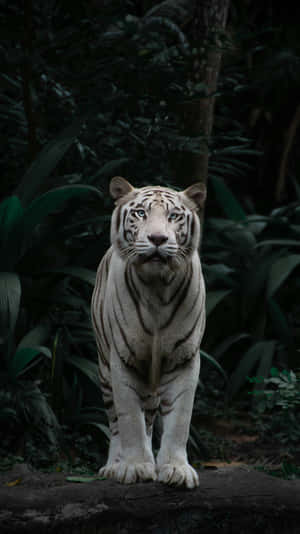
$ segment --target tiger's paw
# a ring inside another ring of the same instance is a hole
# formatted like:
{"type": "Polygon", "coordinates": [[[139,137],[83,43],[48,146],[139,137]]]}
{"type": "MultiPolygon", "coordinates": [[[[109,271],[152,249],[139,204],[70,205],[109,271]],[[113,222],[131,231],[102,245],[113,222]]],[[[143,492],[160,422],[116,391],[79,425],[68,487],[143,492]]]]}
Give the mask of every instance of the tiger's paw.
{"type": "Polygon", "coordinates": [[[146,462],[128,463],[124,461],[121,461],[117,463],[108,464],[99,470],[99,475],[106,478],[110,478],[124,484],[130,484],[142,481],[156,480],[156,476],[155,465],[150,462],[146,462]]]}
{"type": "Polygon", "coordinates": [[[194,488],[199,486],[199,477],[197,473],[190,464],[186,463],[179,464],[171,463],[167,463],[159,466],[158,469],[158,481],[166,484],[178,486],[185,486],[190,489],[194,488]]]}

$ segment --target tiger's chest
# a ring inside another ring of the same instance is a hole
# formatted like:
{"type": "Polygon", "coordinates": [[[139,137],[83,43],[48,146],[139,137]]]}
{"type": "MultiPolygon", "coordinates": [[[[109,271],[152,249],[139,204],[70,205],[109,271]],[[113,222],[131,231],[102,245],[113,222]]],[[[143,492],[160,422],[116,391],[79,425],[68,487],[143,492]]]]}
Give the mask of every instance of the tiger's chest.
{"type": "Polygon", "coordinates": [[[153,281],[151,285],[144,284],[132,273],[124,272],[114,277],[112,272],[108,284],[109,290],[106,295],[104,315],[104,320],[106,335],[122,360],[147,375],[147,370],[154,358],[159,358],[166,367],[172,366],[192,357],[199,348],[200,342],[204,328],[204,312],[205,292],[199,259],[195,256],[195,261],[187,276],[182,276],[177,280],[175,279],[164,288],[153,281]]]}

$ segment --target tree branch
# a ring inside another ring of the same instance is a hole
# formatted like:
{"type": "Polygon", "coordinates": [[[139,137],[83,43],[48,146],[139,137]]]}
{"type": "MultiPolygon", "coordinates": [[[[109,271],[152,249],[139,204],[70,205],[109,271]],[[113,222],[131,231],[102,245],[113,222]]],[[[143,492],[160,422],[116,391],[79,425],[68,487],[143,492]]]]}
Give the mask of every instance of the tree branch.
{"type": "Polygon", "coordinates": [[[300,480],[288,481],[269,476],[246,467],[224,468],[200,473],[200,487],[193,490],[169,487],[159,483],[140,483],[128,486],[105,480],[79,484],[66,482],[63,474],[30,472],[20,473],[20,466],[12,473],[0,474],[0,526],[1,534],[22,533],[34,534],[46,533],[73,532],[79,533],[128,532],[132,533],[165,531],[172,532],[184,532],[212,534],[216,532],[216,524],[222,525],[222,530],[234,534],[253,531],[253,525],[259,525],[257,532],[289,534],[299,533],[300,480]]]}

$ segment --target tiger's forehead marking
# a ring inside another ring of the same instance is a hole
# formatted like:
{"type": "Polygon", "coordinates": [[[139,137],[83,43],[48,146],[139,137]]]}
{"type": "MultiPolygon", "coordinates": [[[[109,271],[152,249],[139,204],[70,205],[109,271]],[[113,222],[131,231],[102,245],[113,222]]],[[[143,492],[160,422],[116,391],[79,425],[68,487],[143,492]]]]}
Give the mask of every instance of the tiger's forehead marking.
{"type": "Polygon", "coordinates": [[[158,186],[152,187],[145,187],[140,189],[137,193],[135,198],[135,202],[143,202],[146,206],[151,207],[152,204],[156,204],[165,205],[168,209],[168,207],[177,205],[182,205],[182,201],[178,196],[178,192],[169,189],[158,186]]]}

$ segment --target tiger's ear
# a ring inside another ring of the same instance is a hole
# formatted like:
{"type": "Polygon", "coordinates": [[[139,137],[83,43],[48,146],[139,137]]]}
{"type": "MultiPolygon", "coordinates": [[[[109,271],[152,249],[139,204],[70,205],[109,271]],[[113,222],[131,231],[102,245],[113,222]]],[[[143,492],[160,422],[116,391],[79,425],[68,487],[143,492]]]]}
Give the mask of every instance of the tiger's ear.
{"type": "Polygon", "coordinates": [[[116,176],[111,179],[110,186],[110,193],[113,199],[117,200],[126,195],[134,190],[134,187],[126,180],[122,177],[120,176],[116,176]]]}
{"type": "Polygon", "coordinates": [[[204,183],[199,182],[192,185],[186,189],[182,192],[185,196],[192,200],[196,205],[198,209],[202,209],[204,205],[206,197],[206,187],[204,183]]]}

